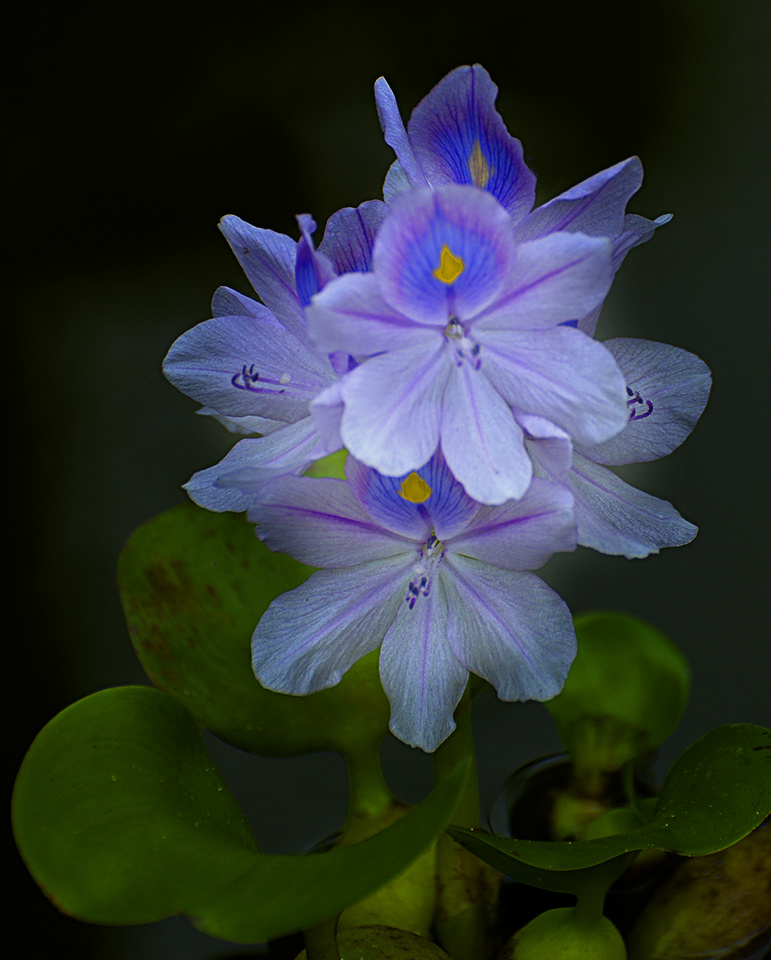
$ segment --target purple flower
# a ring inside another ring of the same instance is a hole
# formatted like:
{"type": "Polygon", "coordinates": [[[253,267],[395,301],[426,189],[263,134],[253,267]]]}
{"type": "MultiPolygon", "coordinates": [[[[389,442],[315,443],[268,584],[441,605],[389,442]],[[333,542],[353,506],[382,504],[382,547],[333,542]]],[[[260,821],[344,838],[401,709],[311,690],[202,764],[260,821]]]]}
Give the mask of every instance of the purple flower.
{"type": "Polygon", "coordinates": [[[571,617],[565,603],[533,573],[555,551],[575,548],[572,498],[563,486],[535,479],[524,497],[501,506],[482,506],[470,499],[438,454],[420,469],[398,478],[384,476],[348,457],[347,481],[290,477],[266,483],[249,513],[266,545],[321,569],[302,585],[274,600],[255,629],[252,646],[254,673],[265,688],[300,695],[335,685],[355,661],[380,646],[380,675],[392,707],[391,729],[402,741],[432,752],[454,729],[453,714],[471,671],[491,682],[503,700],[549,699],[561,689],[576,649],[571,617]]]}
{"type": "MultiPolygon", "coordinates": [[[[453,186],[408,191],[395,198],[376,238],[371,273],[346,275],[331,281],[313,299],[307,310],[310,335],[322,351],[343,350],[366,360],[334,386],[344,405],[340,429],[344,446],[360,461],[389,476],[400,476],[423,465],[438,448],[471,498],[495,505],[523,495],[532,477],[532,463],[524,444],[523,417],[538,416],[564,431],[575,441],[589,446],[611,438],[626,425],[625,384],[609,351],[568,323],[586,315],[604,298],[612,278],[610,242],[604,238],[562,231],[524,242],[515,241],[510,216],[491,194],[474,186],[453,186]]],[[[310,406],[325,402],[327,390],[310,406]]]]}
{"type": "MultiPolygon", "coordinates": [[[[642,166],[635,156],[598,173],[534,210],[535,176],[524,162],[521,142],[510,136],[494,105],[498,88],[479,64],[460,67],[448,74],[416,107],[405,130],[394,95],[383,77],[375,83],[375,97],[385,138],[397,156],[384,185],[385,200],[390,204],[401,191],[454,184],[472,184],[491,193],[510,214],[519,241],[536,239],[561,230],[611,239],[613,247],[612,263],[615,271],[631,248],[649,239],[656,228],[671,219],[667,214],[654,221],[624,213],[627,202],[642,183],[642,166]]],[[[593,335],[601,304],[596,305],[590,313],[578,319],[579,328],[593,335]]]]}
{"type": "Polygon", "coordinates": [[[607,340],[604,345],[613,355],[626,381],[628,420],[626,428],[611,439],[597,445],[575,448],[571,457],[567,437],[538,436],[539,424],[532,424],[528,447],[536,462],[536,473],[567,485],[574,497],[579,543],[607,554],[620,554],[630,558],[643,557],[667,547],[683,545],[695,537],[698,528],[682,518],[671,504],[634,488],[617,477],[606,465],[619,465],[650,461],[667,455],[682,443],[694,427],[707,402],[711,381],[709,369],[698,357],[684,350],[663,344],[635,339],[607,340]]]}
{"type": "Polygon", "coordinates": [[[213,299],[213,318],[186,332],[172,345],[162,367],[167,378],[184,393],[205,405],[201,412],[215,417],[235,433],[262,435],[239,442],[218,465],[197,473],[185,486],[193,500],[210,510],[246,510],[255,485],[277,475],[303,471],[314,461],[341,448],[339,421],[342,410],[341,401],[332,399],[339,374],[349,369],[350,356],[320,352],[308,338],[304,309],[314,294],[339,273],[369,269],[374,235],[384,215],[386,205],[376,200],[354,208],[345,208],[330,218],[322,245],[315,251],[310,236],[316,225],[309,216],[298,217],[303,238],[298,242],[269,230],[256,228],[232,216],[223,218],[221,229],[263,304],[226,288],[220,288],[213,299]],[[309,404],[322,390],[327,392],[315,418],[310,416],[309,404]]]}

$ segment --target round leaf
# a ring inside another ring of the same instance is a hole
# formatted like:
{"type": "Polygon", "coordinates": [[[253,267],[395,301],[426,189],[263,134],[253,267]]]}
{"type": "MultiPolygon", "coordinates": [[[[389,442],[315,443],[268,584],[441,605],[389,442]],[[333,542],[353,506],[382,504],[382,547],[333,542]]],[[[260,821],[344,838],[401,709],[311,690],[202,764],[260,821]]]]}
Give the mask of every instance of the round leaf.
{"type": "MultiPolygon", "coordinates": [[[[676,761],[663,784],[657,805],[650,821],[626,833],[584,841],[531,841],[493,836],[482,831],[451,827],[449,832],[456,841],[496,869],[519,880],[523,864],[545,870],[562,871],[581,870],[633,851],[648,849],[668,850],[687,856],[701,856],[722,850],[746,836],[771,813],[771,730],[751,724],[738,724],[717,728],[695,742],[676,761]]],[[[525,880],[539,887],[547,883],[525,880]]],[[[561,885],[547,889],[563,890],[561,885]]]]}
{"type": "Polygon", "coordinates": [[[16,841],[30,872],[49,897],[64,912],[92,922],[138,924],[185,912],[200,892],[212,891],[252,865],[258,848],[241,811],[213,765],[191,716],[175,700],[149,687],[126,687],[103,691],[75,703],[56,716],[35,739],[20,769],[14,792],[13,811],[16,841]]]}
{"type": "Polygon", "coordinates": [[[305,696],[292,696],[266,691],[255,679],[251,666],[251,636],[262,614],[276,596],[301,584],[313,571],[287,556],[273,553],[257,540],[253,527],[239,515],[211,513],[185,502],[146,523],[133,534],[122,551],[118,571],[121,598],[135,650],[150,679],[159,688],[179,699],[200,724],[235,746],[266,756],[291,756],[330,748],[351,755],[378,742],[388,731],[390,707],[378,678],[378,650],[356,663],[335,687],[305,696]]]}
{"type": "Polygon", "coordinates": [[[63,911],[85,921],[107,924],[139,924],[182,913],[206,933],[237,942],[261,942],[319,924],[375,892],[401,873],[431,845],[450,820],[464,786],[469,763],[457,767],[426,799],[396,823],[365,841],[318,854],[285,856],[260,854],[247,823],[207,754],[193,719],[178,702],[153,688],[127,687],[99,692],[67,708],[41,731],[27,754],[17,779],[12,806],[16,839],[29,870],[51,900],[63,911]]]}
{"type": "Polygon", "coordinates": [[[617,771],[628,761],[652,751],[666,739],[678,723],[686,703],[690,686],[690,670],[684,655],[657,629],[642,620],[616,612],[592,612],[575,618],[578,651],[562,691],[545,705],[553,717],[561,738],[579,774],[584,770],[617,771]]]}

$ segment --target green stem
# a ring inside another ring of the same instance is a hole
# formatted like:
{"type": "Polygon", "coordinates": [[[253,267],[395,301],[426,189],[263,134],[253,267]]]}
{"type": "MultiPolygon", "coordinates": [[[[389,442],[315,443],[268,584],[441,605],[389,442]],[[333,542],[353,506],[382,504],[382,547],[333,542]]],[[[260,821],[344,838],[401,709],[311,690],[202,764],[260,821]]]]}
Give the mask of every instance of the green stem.
{"type": "Polygon", "coordinates": [[[456,728],[453,732],[437,749],[434,754],[434,772],[435,782],[439,782],[454,769],[464,759],[470,759],[471,763],[465,788],[457,807],[452,822],[456,825],[471,828],[479,826],[479,796],[476,758],[471,725],[471,702],[470,685],[468,683],[455,712],[456,728]]]}
{"type": "Polygon", "coordinates": [[[305,940],[307,960],[341,960],[341,955],[337,944],[336,933],[338,918],[334,917],[304,931],[303,935],[305,940]]]}
{"type": "Polygon", "coordinates": [[[345,753],[345,759],[348,778],[348,806],[346,819],[342,834],[344,839],[362,819],[370,820],[383,813],[392,804],[393,796],[386,783],[381,766],[379,750],[380,741],[358,745],[345,753]]]}
{"type": "Polygon", "coordinates": [[[596,925],[604,914],[604,907],[608,892],[614,883],[636,856],[636,851],[631,851],[625,854],[599,864],[584,872],[580,888],[576,890],[577,902],[575,908],[575,917],[590,926],[596,925]]]}
{"type": "MultiPolygon", "coordinates": [[[[451,840],[448,835],[442,834],[437,838],[436,859],[437,883],[437,905],[435,917],[435,930],[441,945],[449,955],[457,960],[480,960],[488,955],[489,928],[492,906],[497,899],[497,889],[493,871],[451,840]]],[[[471,724],[471,696],[468,684],[455,714],[456,730],[434,753],[435,782],[439,782],[464,759],[471,759],[471,768],[462,794],[452,820],[454,824],[471,828],[479,825],[479,795],[475,755],[471,724]]]]}
{"type": "Polygon", "coordinates": [[[583,924],[590,926],[596,925],[604,913],[604,905],[608,887],[602,885],[589,885],[577,895],[577,901],[574,908],[576,919],[583,924]]]}

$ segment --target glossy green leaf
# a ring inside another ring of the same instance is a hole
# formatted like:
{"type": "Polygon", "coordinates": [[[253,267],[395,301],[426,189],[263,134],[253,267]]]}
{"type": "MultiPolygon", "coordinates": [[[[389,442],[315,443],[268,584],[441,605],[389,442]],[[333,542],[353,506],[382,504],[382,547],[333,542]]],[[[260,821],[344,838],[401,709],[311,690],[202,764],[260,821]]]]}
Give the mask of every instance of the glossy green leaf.
{"type": "Polygon", "coordinates": [[[33,743],[21,767],[14,792],[13,813],[17,843],[29,869],[46,894],[63,912],[96,923],[145,923],[185,911],[201,892],[211,891],[252,866],[259,851],[248,824],[211,761],[192,718],[177,701],[149,687],[126,687],[101,691],[70,706],[50,721],[33,743]]]}
{"type": "MultiPolygon", "coordinates": [[[[738,724],[716,728],[689,747],[673,765],[662,787],[656,808],[650,821],[626,833],[584,841],[529,841],[493,836],[480,831],[453,827],[448,830],[456,841],[500,871],[517,878],[522,874],[521,865],[556,871],[582,870],[632,851],[662,849],[689,856],[705,855],[726,848],[746,836],[771,813],[771,730],[751,724],[738,724]]],[[[548,878],[541,876],[543,882],[527,881],[544,887],[548,878]]],[[[561,885],[547,888],[561,890],[561,885]]]]}
{"type": "Polygon", "coordinates": [[[400,821],[366,841],[310,856],[261,855],[237,804],[211,762],[192,718],[176,700],[152,688],[128,687],[99,692],[67,708],[43,729],[28,752],[18,777],[13,800],[14,829],[19,847],[33,877],[59,909],[85,921],[107,924],[138,924],[180,913],[211,935],[238,942],[260,942],[320,923],[369,895],[406,869],[433,841],[449,822],[465,783],[467,764],[455,770],[427,798],[400,821]]]}
{"type": "Polygon", "coordinates": [[[191,918],[199,928],[212,935],[241,942],[272,939],[299,929],[316,925],[376,892],[390,880],[398,876],[429,847],[450,822],[464,785],[470,764],[464,760],[430,795],[403,818],[379,833],[356,844],[309,856],[262,856],[259,863],[220,894],[199,918],[191,918]]]}
{"type": "Polygon", "coordinates": [[[545,705],[553,717],[561,738],[578,772],[592,769],[606,771],[618,770],[628,761],[652,751],[661,744],[677,725],[686,703],[690,686],[690,670],[684,655],[655,627],[634,617],[614,612],[593,612],[575,618],[578,652],[562,691],[545,705]]]}
{"type": "Polygon", "coordinates": [[[146,523],[131,536],[120,556],[118,574],[121,597],[135,650],[150,679],[159,688],[179,699],[200,724],[236,746],[265,756],[289,756],[331,748],[350,755],[378,743],[388,730],[390,707],[378,678],[378,650],[356,663],[335,687],[306,696],[290,696],[267,691],[258,684],[251,669],[251,636],[262,614],[276,596],[301,584],[312,571],[287,556],[273,553],[257,540],[253,528],[242,516],[212,513],[185,502],[146,523]]]}
{"type": "Polygon", "coordinates": [[[577,869],[551,869],[533,866],[521,860],[516,860],[509,855],[490,847],[485,849],[483,857],[475,847],[464,842],[453,832],[455,828],[450,828],[450,833],[469,850],[500,872],[515,881],[552,892],[591,897],[599,899],[603,898],[611,886],[637,856],[637,852],[629,852],[593,865],[577,869]]]}
{"type": "Polygon", "coordinates": [[[674,763],[663,784],[653,818],[643,829],[649,833],[651,845],[691,856],[710,854],[729,846],[746,836],[771,812],[771,729],[749,724],[737,724],[717,728],[695,742],[674,763]]]}

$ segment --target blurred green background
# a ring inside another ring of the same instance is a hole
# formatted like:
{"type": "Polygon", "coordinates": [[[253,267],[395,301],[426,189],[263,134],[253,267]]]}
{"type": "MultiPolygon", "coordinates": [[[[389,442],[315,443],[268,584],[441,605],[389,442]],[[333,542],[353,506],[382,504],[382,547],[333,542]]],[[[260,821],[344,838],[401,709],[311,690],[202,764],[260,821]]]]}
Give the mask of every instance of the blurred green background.
{"type": "MultiPolygon", "coordinates": [[[[250,292],[216,225],[226,213],[294,236],[294,214],[310,211],[321,225],[335,209],[379,196],[392,154],[382,141],[371,91],[375,78],[386,75],[407,118],[412,107],[453,67],[480,61],[501,89],[497,106],[539,178],[539,202],[633,153],[642,157],[647,179],[628,209],[652,218],[671,211],[675,220],[628,257],[607,302],[598,334],[662,340],[698,353],[714,371],[713,397],[695,434],[667,460],[627,472],[635,484],[673,503],[702,530],[693,544],[638,562],[583,551],[553,560],[545,574],[576,612],[597,607],[619,608],[652,621],[682,647],[694,666],[694,690],[683,723],[663,752],[666,761],[707,729],[729,721],[770,722],[767,569],[769,358],[768,326],[771,8],[765,0],[650,0],[646,3],[463,4],[448,2],[404,5],[220,3],[198,8],[159,3],[152,7],[35,6],[9,22],[11,120],[6,187],[7,355],[15,394],[26,401],[6,418],[18,448],[9,473],[12,583],[9,630],[12,774],[39,728],[70,701],[107,686],[143,681],[123,624],[114,577],[117,552],[135,526],[182,499],[181,483],[225,454],[234,439],[162,379],[160,363],[173,338],[208,316],[211,295],[220,283],[250,292]]],[[[232,750],[220,757],[238,795],[246,797],[266,849],[296,849],[334,829],[344,805],[342,767],[334,757],[242,763],[232,750]],[[329,779],[330,804],[320,806],[317,778],[329,779]]],[[[56,914],[18,865],[18,909],[41,956],[53,949],[120,960],[215,957],[220,947],[177,920],[139,931],[93,930],[56,914]]],[[[490,797],[506,774],[532,756],[558,748],[545,711],[536,705],[502,705],[485,696],[477,707],[482,767],[490,797]]],[[[385,748],[397,787],[418,796],[431,775],[416,753],[391,742],[385,748]]]]}

